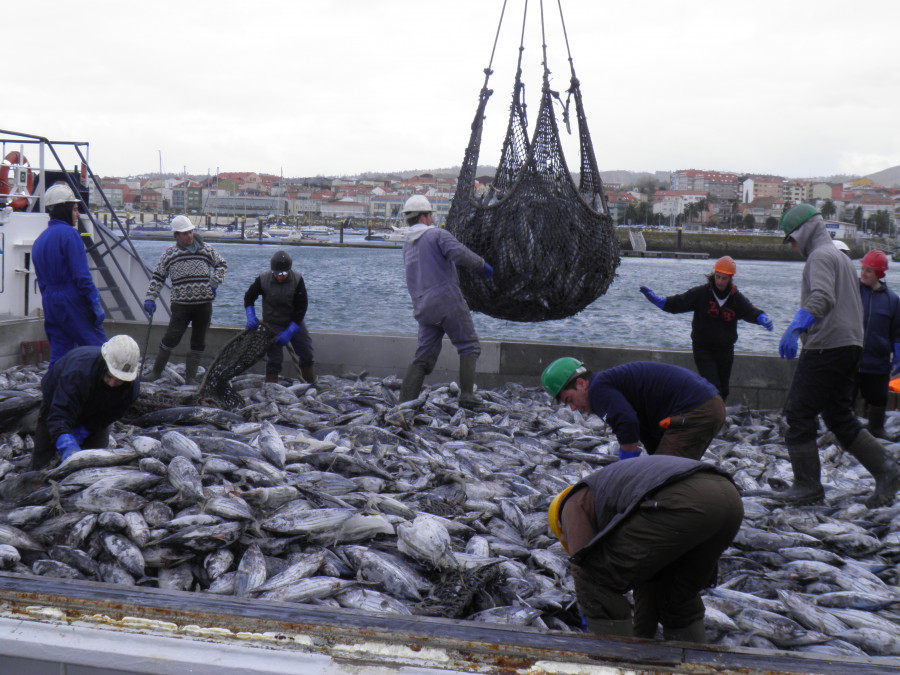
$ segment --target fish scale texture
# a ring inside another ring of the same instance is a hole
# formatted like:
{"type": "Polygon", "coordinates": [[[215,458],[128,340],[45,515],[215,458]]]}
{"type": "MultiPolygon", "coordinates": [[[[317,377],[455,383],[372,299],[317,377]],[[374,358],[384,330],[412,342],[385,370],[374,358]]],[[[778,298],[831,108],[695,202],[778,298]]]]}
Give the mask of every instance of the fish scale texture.
{"type": "MultiPolygon", "coordinates": [[[[561,319],[578,313],[607,291],[620,261],[620,251],[606,201],[582,103],[579,81],[573,76],[569,94],[574,97],[579,128],[581,158],[579,186],[575,186],[563,154],[553,104],[553,95],[546,77],[534,136],[529,142],[522,83],[517,74],[508,129],[495,179],[487,190],[476,196],[475,185],[485,107],[492,90],[483,88],[446,227],[459,241],[491,263],[495,272],[489,280],[467,270],[460,271],[460,286],[471,309],[497,318],[526,322],[561,319]]],[[[568,126],[568,105],[563,117],[568,126]]]]}

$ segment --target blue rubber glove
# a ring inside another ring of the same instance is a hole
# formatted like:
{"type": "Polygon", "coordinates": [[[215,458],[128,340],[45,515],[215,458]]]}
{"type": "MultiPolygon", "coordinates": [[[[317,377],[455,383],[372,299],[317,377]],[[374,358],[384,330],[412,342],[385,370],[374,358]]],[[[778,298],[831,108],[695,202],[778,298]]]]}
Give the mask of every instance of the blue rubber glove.
{"type": "Polygon", "coordinates": [[[253,305],[245,307],[246,319],[246,328],[250,330],[254,330],[258,327],[259,323],[255,313],[255,309],[253,305]]]}
{"type": "Polygon", "coordinates": [[[486,262],[485,262],[481,272],[482,276],[486,278],[491,278],[494,272],[492,266],[486,262]]]}
{"type": "Polygon", "coordinates": [[[156,305],[154,301],[147,299],[149,300],[145,300],[143,307],[146,314],[150,317],[155,313],[156,309],[156,305]]]}
{"type": "Polygon", "coordinates": [[[812,326],[815,321],[815,317],[807,311],[801,308],[797,312],[793,318],[791,323],[780,340],[779,351],[780,357],[791,361],[797,354],[797,344],[800,333],[805,332],[812,326]]]}
{"type": "Polygon", "coordinates": [[[645,286],[641,286],[639,290],[648,300],[660,309],[664,309],[666,301],[666,297],[657,295],[649,288],[645,286]]]}
{"type": "Polygon", "coordinates": [[[213,299],[215,299],[217,295],[217,286],[211,286],[212,296],[213,294],[213,299]]]}
{"type": "Polygon", "coordinates": [[[95,327],[101,327],[105,318],[105,314],[103,310],[98,297],[94,298],[91,298],[91,304],[92,310],[95,316],[94,323],[95,327]]]}
{"type": "Polygon", "coordinates": [[[276,338],[275,343],[277,345],[282,346],[286,345],[299,330],[299,325],[293,322],[291,322],[285,330],[276,338]]]}
{"type": "Polygon", "coordinates": [[[894,343],[893,348],[893,359],[891,371],[891,375],[894,376],[900,373],[900,343],[894,343]]]}
{"type": "Polygon", "coordinates": [[[65,461],[73,454],[81,449],[75,438],[72,434],[62,434],[57,438],[56,445],[57,450],[61,453],[61,461],[65,461]]]}
{"type": "Polygon", "coordinates": [[[620,448],[618,455],[620,460],[625,460],[633,458],[640,456],[641,452],[640,450],[631,451],[620,448]]]}
{"type": "Polygon", "coordinates": [[[762,326],[768,331],[773,331],[774,325],[772,321],[765,313],[761,313],[757,318],[757,323],[762,326]]]}
{"type": "Polygon", "coordinates": [[[71,434],[75,439],[79,446],[89,437],[91,432],[83,426],[79,425],[72,428],[71,434]]]}

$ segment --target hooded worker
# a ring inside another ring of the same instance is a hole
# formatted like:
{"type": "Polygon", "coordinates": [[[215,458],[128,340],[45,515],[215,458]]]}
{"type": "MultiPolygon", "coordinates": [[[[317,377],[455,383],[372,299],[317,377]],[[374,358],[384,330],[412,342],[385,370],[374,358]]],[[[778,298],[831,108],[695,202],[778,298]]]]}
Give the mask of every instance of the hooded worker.
{"type": "Polygon", "coordinates": [[[36,239],[32,247],[32,258],[42,299],[45,331],[50,345],[50,365],[54,363],[75,347],[86,345],[102,345],[107,339],[102,325],[105,318],[98,291],[91,276],[84,244],[77,230],[80,201],[66,183],[58,183],[49,187],[44,196],[44,203],[50,215],[48,226],[36,239]]]}
{"type": "Polygon", "coordinates": [[[107,448],[109,440],[109,426],[129,408],[140,395],[140,382],[137,378],[140,365],[140,353],[137,343],[130,336],[118,335],[111,338],[101,346],[84,346],[73,349],[51,366],[41,381],[43,398],[35,434],[31,469],[42,469],[59,453],[62,462],[83,448],[107,448]]]}
{"type": "Polygon", "coordinates": [[[854,384],[864,344],[863,311],[858,280],[851,260],[834,246],[821,214],[810,204],[800,204],[789,209],[782,217],[780,224],[787,242],[806,259],[802,279],[799,308],[780,341],[779,352],[782,358],[790,360],[796,358],[799,338],[803,339],[803,349],[796,367],[784,410],[788,428],[785,439],[794,475],[794,483],[789,489],[772,493],[772,497],[789,504],[808,504],[824,501],[817,441],[819,414],[845,450],[855,457],[875,477],[875,490],[865,503],[870,508],[891,504],[900,485],[900,468],[871,433],[863,428],[853,412],[854,384]]]}
{"type": "Polygon", "coordinates": [[[426,197],[415,194],[406,201],[403,211],[409,230],[402,250],[407,286],[418,325],[418,347],[411,365],[407,369],[401,388],[401,402],[415,399],[420,392],[425,376],[433,371],[441,350],[443,337],[447,335],[457,350],[460,359],[459,384],[460,388],[459,405],[474,406],[481,400],[474,392],[475,363],[480,353],[480,346],[469,309],[459,285],[457,266],[479,271],[486,279],[493,275],[493,268],[481,257],[462,244],[448,231],[434,226],[432,206],[426,197]]]}
{"type": "Polygon", "coordinates": [[[737,288],[733,281],[736,271],[736,262],[729,256],[723,256],[715,262],[712,273],[707,276],[707,283],[692,288],[681,294],[668,296],[659,296],[646,286],[640,286],[640,292],[654,305],[666,312],[675,314],[693,312],[691,339],[695,365],[699,374],[715,386],[723,400],[727,400],[730,389],[730,379],[734,358],[734,345],[738,339],[737,324],[741,320],[760,325],[769,331],[773,330],[773,322],[765,313],[755,307],[737,288]]]}
{"type": "Polygon", "coordinates": [[[167,278],[171,277],[171,316],[168,328],[160,343],[151,374],[146,379],[152,382],[160,377],[173,351],[178,345],[189,325],[192,326],[189,351],[185,365],[185,382],[190,385],[195,379],[200,361],[205,350],[206,336],[211,321],[212,303],[216,296],[218,286],[224,281],[227,263],[215,249],[202,241],[194,232],[195,226],[187,216],[180,215],[173,218],[171,225],[174,238],[176,243],[163,252],[153,273],[144,304],[144,310],[151,318],[156,309],[155,300],[167,278]]]}
{"type": "Polygon", "coordinates": [[[548,513],[549,526],[569,554],[576,593],[588,629],[595,634],[655,638],[661,622],[664,639],[705,643],[704,604],[699,594],[702,589],[715,584],[718,557],[731,543],[741,525],[743,514],[742,499],[728,475],[713,465],[682,457],[650,455],[615,463],[592,474],[560,493],[551,503],[548,513]],[[633,588],[634,618],[624,593],[633,588]]]}
{"type": "Polygon", "coordinates": [[[888,435],[884,427],[890,378],[900,372],[900,299],[887,285],[884,279],[888,266],[887,256],[881,250],[870,250],[860,261],[859,288],[863,309],[864,341],[863,352],[857,374],[857,390],[867,404],[868,429],[875,437],[887,439],[888,435]]]}
{"type": "Polygon", "coordinates": [[[269,271],[258,276],[245,293],[244,300],[247,329],[254,330],[259,325],[254,306],[256,299],[262,295],[263,324],[279,335],[267,353],[266,382],[276,382],[282,369],[284,347],[289,343],[297,354],[303,379],[310,384],[317,382],[314,370],[314,356],[311,337],[304,322],[308,306],[308,298],[303,276],[292,268],[292,258],[287,252],[279,250],[271,258],[269,271]]]}

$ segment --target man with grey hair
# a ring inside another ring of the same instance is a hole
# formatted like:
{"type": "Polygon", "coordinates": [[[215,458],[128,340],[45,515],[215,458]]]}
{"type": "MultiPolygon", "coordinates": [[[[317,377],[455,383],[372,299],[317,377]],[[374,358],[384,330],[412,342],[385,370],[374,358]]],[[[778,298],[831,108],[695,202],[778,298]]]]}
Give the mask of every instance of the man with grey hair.
{"type": "Polygon", "coordinates": [[[780,223],[787,242],[806,259],[802,277],[800,307],[780,341],[780,357],[790,360],[796,357],[798,338],[803,337],[803,347],[784,409],[788,429],[785,440],[794,474],[794,484],[788,489],[771,495],[788,504],[808,504],[824,501],[824,490],[821,483],[821,469],[816,440],[819,414],[845,450],[855,457],[875,477],[875,490],[865,503],[870,508],[891,504],[900,485],[900,468],[875,437],[860,424],[853,411],[854,380],[863,349],[863,311],[856,274],[851,260],[834,246],[821,214],[809,204],[800,204],[785,212],[780,223]]]}

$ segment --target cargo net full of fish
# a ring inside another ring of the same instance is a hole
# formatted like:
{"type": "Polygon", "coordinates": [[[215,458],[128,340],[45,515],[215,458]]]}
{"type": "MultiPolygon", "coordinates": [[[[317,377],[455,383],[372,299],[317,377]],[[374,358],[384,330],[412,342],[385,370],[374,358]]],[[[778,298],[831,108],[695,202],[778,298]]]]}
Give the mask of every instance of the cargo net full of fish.
{"type": "Polygon", "coordinates": [[[244,399],[230,384],[231,379],[251,368],[268,351],[277,335],[261,323],[256,329],[244,331],[227,342],[221,349],[213,362],[206,371],[197,393],[197,398],[201,401],[212,402],[225,409],[233,410],[244,406],[244,399]]]}
{"type": "MultiPolygon", "coordinates": [[[[494,181],[488,187],[475,186],[485,108],[492,91],[484,83],[459,179],[458,187],[449,210],[446,227],[458,240],[490,263],[495,271],[490,280],[473,271],[459,268],[460,284],[470,308],[497,318],[528,322],[561,319],[578,313],[607,291],[620,261],[620,251],[604,192],[582,102],[580,85],[573,68],[568,101],[574,99],[581,153],[579,185],[574,183],[563,153],[553,105],[560,95],[549,88],[549,71],[545,69],[540,109],[533,138],[529,140],[520,68],[516,76],[508,127],[494,181]]],[[[563,122],[569,128],[569,101],[563,110],[563,122]]]]}

